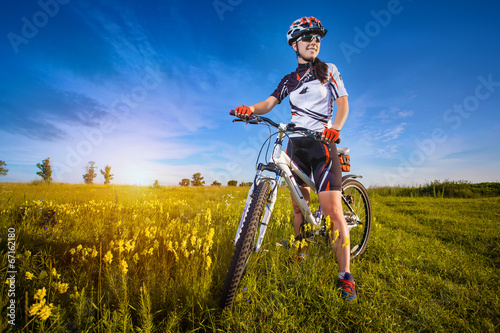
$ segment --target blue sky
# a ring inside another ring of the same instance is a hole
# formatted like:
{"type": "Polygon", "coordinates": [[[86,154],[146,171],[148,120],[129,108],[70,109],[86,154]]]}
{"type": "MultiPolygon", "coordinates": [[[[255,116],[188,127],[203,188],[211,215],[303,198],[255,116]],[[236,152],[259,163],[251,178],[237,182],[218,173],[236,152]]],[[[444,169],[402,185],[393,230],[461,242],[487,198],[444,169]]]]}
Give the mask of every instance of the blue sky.
{"type": "MultiPolygon", "coordinates": [[[[82,183],[85,165],[94,160],[99,170],[110,164],[115,184],[151,184],[156,180],[165,185],[174,185],[200,171],[207,181],[252,180],[258,150],[269,134],[267,127],[233,123],[228,111],[239,105],[250,105],[267,98],[274,90],[282,77],[296,68],[297,58],[286,42],[286,30],[294,20],[305,15],[318,17],[329,31],[321,46],[320,59],[338,66],[349,94],[350,114],[342,133],[342,146],[351,147],[352,173],[362,174],[366,185],[416,185],[435,180],[499,181],[500,153],[500,1],[333,1],[283,2],[237,0],[195,1],[89,1],[43,0],[2,3],[0,30],[3,36],[0,46],[0,160],[6,161],[9,172],[1,181],[22,182],[38,178],[36,164],[50,156],[56,182],[82,183]]],[[[276,121],[288,122],[290,110],[287,99],[267,115],[276,121]]],[[[100,173],[95,182],[103,182],[100,173]]]]}

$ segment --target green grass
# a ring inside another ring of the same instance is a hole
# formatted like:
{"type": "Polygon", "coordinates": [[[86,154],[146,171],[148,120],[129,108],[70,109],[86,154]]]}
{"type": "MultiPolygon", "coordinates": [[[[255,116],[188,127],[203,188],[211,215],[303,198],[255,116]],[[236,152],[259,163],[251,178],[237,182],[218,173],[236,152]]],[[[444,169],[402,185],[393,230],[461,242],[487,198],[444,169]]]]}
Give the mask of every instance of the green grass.
{"type": "Polygon", "coordinates": [[[244,187],[162,188],[118,186],[0,184],[0,270],[4,275],[7,270],[7,228],[16,228],[16,249],[16,327],[7,324],[8,284],[2,284],[2,300],[1,327],[7,331],[57,332],[73,331],[184,332],[433,332],[494,332],[500,330],[500,250],[500,197],[458,198],[389,196],[371,191],[374,218],[371,239],[366,253],[351,265],[357,283],[358,300],[352,304],[340,300],[337,284],[338,269],[333,255],[323,241],[318,240],[310,246],[308,259],[301,261],[293,260],[295,252],[275,245],[277,241],[292,235],[290,199],[286,190],[281,189],[263,252],[253,255],[231,312],[219,310],[216,305],[232,253],[231,244],[248,189],[244,187]],[[30,308],[35,302],[33,295],[44,286],[47,290],[47,302],[53,303],[53,310],[48,320],[25,315],[25,301],[30,308]],[[69,283],[65,293],[57,292],[54,282],[69,283]],[[121,239],[125,245],[134,241],[134,248],[128,251],[116,245],[121,239]],[[114,255],[113,263],[107,263],[104,258],[109,251],[114,255]],[[37,277],[30,280],[25,275],[28,270],[37,277]],[[127,271],[123,270],[121,259],[127,263],[127,271]],[[209,234],[212,227],[214,233],[211,245],[209,234]],[[54,267],[60,277],[50,273],[54,267]],[[44,270],[49,277],[39,277],[44,270]],[[99,253],[93,259],[92,249],[99,253]],[[207,266],[207,255],[213,262],[207,266]]]}
{"type": "Polygon", "coordinates": [[[500,196],[500,183],[494,182],[473,183],[466,181],[435,180],[426,184],[415,187],[402,186],[382,187],[376,187],[370,188],[370,193],[376,193],[383,196],[399,196],[422,197],[449,198],[470,198],[491,197],[500,196]]]}

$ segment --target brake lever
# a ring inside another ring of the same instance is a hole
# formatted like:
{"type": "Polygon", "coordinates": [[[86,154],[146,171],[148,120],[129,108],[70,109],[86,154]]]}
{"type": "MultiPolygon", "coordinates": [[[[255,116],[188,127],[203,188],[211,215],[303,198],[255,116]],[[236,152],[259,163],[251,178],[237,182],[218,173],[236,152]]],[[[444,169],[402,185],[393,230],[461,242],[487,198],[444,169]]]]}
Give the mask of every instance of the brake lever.
{"type": "Polygon", "coordinates": [[[247,124],[260,124],[260,120],[257,118],[253,117],[253,118],[246,119],[242,119],[238,118],[239,119],[233,119],[232,122],[245,122],[247,124]]]}
{"type": "Polygon", "coordinates": [[[253,119],[249,119],[245,122],[247,123],[252,124],[259,124],[260,122],[261,121],[257,118],[251,118],[253,119]]]}

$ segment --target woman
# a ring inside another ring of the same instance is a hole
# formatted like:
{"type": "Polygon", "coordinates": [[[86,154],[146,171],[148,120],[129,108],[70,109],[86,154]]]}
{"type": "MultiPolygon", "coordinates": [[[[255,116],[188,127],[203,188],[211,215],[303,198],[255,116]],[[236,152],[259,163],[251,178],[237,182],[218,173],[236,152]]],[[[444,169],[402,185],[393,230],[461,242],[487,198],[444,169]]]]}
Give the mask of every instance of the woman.
{"type": "MultiPolygon", "coordinates": [[[[287,153],[303,172],[313,175],[318,192],[319,201],[325,215],[330,216],[332,223],[332,237],[333,247],[339,267],[339,281],[342,291],[342,299],[351,300],[356,298],[354,278],[350,273],[350,258],[349,231],[343,214],[341,198],[341,170],[335,143],[348,115],[348,105],[347,94],[341,77],[335,65],[328,63],[324,63],[317,58],[320,50],[321,40],[327,33],[320,21],[313,17],[302,17],[292,23],[287,34],[288,43],[295,50],[298,61],[298,68],[293,72],[283,77],[277,88],[267,99],[251,106],[240,106],[235,109],[235,115],[243,119],[253,114],[266,114],[289,95],[291,109],[292,121],[298,127],[303,127],[322,133],[322,140],[330,144],[330,151],[324,143],[303,137],[298,134],[292,134],[287,149],[287,153]],[[337,111],[333,118],[333,101],[337,102],[337,111]]],[[[292,197],[294,212],[294,224],[296,235],[300,234],[300,225],[304,219],[298,205],[292,197]]],[[[298,181],[305,199],[309,204],[310,190],[297,176],[298,181]]]]}

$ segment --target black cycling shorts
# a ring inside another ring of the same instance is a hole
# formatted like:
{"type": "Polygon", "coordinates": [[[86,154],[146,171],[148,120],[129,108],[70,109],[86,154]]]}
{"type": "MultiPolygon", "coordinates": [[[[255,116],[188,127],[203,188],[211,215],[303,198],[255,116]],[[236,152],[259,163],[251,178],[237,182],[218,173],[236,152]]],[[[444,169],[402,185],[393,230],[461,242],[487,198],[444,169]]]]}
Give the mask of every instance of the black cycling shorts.
{"type": "MultiPolygon", "coordinates": [[[[330,149],[324,144],[318,141],[305,137],[294,137],[289,140],[286,153],[292,160],[304,173],[310,177],[312,176],[318,192],[327,191],[340,191],[342,183],[342,172],[335,143],[330,145],[330,149]]],[[[294,176],[299,186],[306,185],[294,172],[294,176]]]]}

